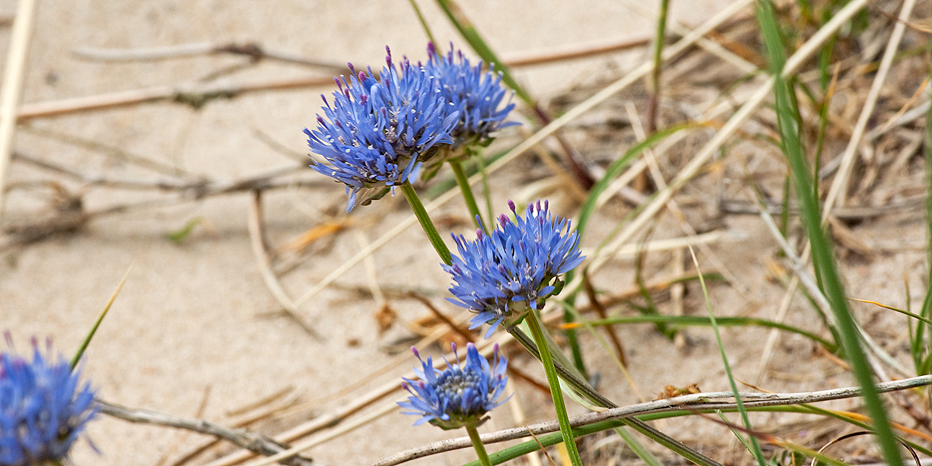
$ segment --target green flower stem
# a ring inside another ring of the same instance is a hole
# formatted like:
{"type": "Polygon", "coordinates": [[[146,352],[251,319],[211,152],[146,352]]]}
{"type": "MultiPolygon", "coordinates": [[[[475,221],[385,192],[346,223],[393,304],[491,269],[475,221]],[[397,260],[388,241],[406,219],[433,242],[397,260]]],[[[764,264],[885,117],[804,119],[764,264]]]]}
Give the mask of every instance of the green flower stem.
{"type": "Polygon", "coordinates": [[[480,211],[465,173],[459,160],[450,159],[449,163],[453,171],[467,207],[471,215],[473,221],[477,227],[487,231],[484,220],[482,219],[480,211]]]}
{"type": "Polygon", "coordinates": [[[491,199],[491,190],[484,158],[479,156],[474,158],[478,166],[483,186],[485,201],[486,199],[486,207],[489,219],[494,221],[495,217],[491,199]]]}
{"type": "Polygon", "coordinates": [[[446,246],[414,189],[410,182],[406,182],[400,186],[404,195],[432,245],[442,260],[447,265],[452,265],[452,258],[450,250],[446,246]]]}
{"type": "MultiPolygon", "coordinates": [[[[709,458],[638,419],[633,417],[620,420],[621,423],[628,426],[690,461],[700,466],[722,466],[721,464],[709,458]]],[[[608,408],[618,407],[619,406],[593,389],[588,383],[581,379],[567,367],[554,363],[556,371],[563,381],[569,384],[578,393],[597,405],[608,408]]],[[[541,361],[541,354],[535,342],[517,327],[513,327],[507,331],[536,358],[541,361]]]]}
{"type": "Polygon", "coordinates": [[[478,456],[479,463],[483,466],[491,466],[491,462],[475,426],[473,425],[467,425],[465,427],[478,456]]]}
{"type": "Polygon", "coordinates": [[[553,358],[544,336],[544,330],[535,310],[530,309],[526,319],[540,353],[540,359],[544,367],[549,384],[563,440],[573,466],[583,466],[578,452],[566,409],[558,376],[554,367],[553,358]]]}

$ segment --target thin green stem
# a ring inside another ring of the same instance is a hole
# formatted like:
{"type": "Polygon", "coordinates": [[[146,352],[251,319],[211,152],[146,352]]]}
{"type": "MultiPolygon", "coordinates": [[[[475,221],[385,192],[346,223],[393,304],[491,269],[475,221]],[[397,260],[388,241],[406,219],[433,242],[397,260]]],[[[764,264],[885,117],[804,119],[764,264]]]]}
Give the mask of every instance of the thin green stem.
{"type": "Polygon", "coordinates": [[[651,93],[648,114],[648,133],[651,134],[655,132],[657,128],[657,110],[659,105],[660,93],[660,79],[662,64],[662,52],[666,36],[667,12],[668,12],[669,0],[661,0],[656,32],[654,47],[654,66],[651,75],[651,93]]]}
{"type": "Polygon", "coordinates": [[[125,283],[132,267],[130,267],[113,293],[105,307],[86,336],[78,350],[70,362],[70,366],[72,370],[76,367],[87,348],[100,325],[108,313],[117,296],[125,283]]]}
{"type": "Polygon", "coordinates": [[[432,245],[444,263],[448,265],[452,265],[452,256],[450,251],[446,246],[424,207],[410,182],[405,182],[400,188],[432,245]]]}
{"type": "Polygon", "coordinates": [[[412,7],[417,16],[419,21],[423,28],[428,38],[428,40],[436,45],[435,39],[428,24],[415,0],[409,0],[412,7]]]}
{"type": "Polygon", "coordinates": [[[544,367],[548,381],[563,440],[573,466],[583,466],[578,452],[566,409],[558,376],[554,367],[554,362],[543,333],[544,330],[536,313],[533,309],[528,312],[527,321],[540,353],[540,359],[544,367]]]}
{"type": "MultiPolygon", "coordinates": [[[[699,263],[691,246],[690,251],[694,265],[696,268],[710,320],[723,363],[724,368],[732,390],[734,394],[737,408],[741,416],[742,421],[749,432],[753,431],[753,427],[749,419],[732,373],[730,363],[726,354],[714,311],[699,263]]],[[[746,440],[737,429],[731,428],[734,434],[746,447],[753,455],[760,466],[766,466],[766,461],[759,443],[756,437],[752,435],[746,440]]],[[[723,419],[727,422],[727,418],[722,415],[723,419]]]]}
{"type": "MultiPolygon", "coordinates": [[[[722,466],[721,464],[707,457],[638,419],[632,418],[622,419],[621,423],[637,431],[670,450],[682,456],[688,460],[700,466],[722,466]]],[[[565,366],[558,363],[553,363],[557,374],[578,393],[590,401],[600,406],[610,408],[619,406],[593,389],[589,384],[574,373],[569,366],[565,366]]],[[[507,331],[537,359],[542,361],[541,354],[535,342],[517,327],[512,327],[507,331]]],[[[637,449],[636,445],[631,447],[637,449]]]]}
{"type": "Polygon", "coordinates": [[[467,424],[466,429],[470,439],[477,454],[479,462],[482,466],[491,466],[491,462],[475,426],[467,424]]]}
{"type": "Polygon", "coordinates": [[[899,466],[903,464],[897,441],[891,429],[884,406],[875,388],[872,370],[861,344],[858,328],[847,304],[844,291],[833,253],[833,245],[822,229],[820,208],[811,188],[810,170],[804,155],[799,135],[798,109],[794,105],[794,90],[782,76],[786,59],[779,27],[776,22],[775,8],[771,0],[763,0],[756,3],[757,14],[763,36],[774,81],[775,106],[783,150],[789,162],[801,208],[801,217],[810,242],[814,268],[819,279],[819,288],[823,290],[835,317],[841,345],[861,388],[867,415],[872,419],[874,431],[878,438],[885,462],[892,466],[899,466]]]}
{"type": "Polygon", "coordinates": [[[477,227],[487,231],[485,222],[483,219],[467,177],[459,160],[451,159],[448,161],[452,169],[463,196],[464,200],[474,222],[477,227]]]}
{"type": "Polygon", "coordinates": [[[489,220],[494,220],[495,217],[491,199],[491,189],[486,168],[486,162],[484,158],[480,156],[473,157],[476,163],[481,176],[484,196],[486,203],[486,207],[489,220]]]}
{"type": "Polygon", "coordinates": [[[502,73],[502,79],[508,87],[514,90],[518,98],[529,105],[533,105],[533,101],[528,93],[514,78],[505,64],[501,61],[487,44],[457,3],[452,0],[435,0],[456,28],[477,54],[488,64],[495,63],[495,69],[502,73]]]}

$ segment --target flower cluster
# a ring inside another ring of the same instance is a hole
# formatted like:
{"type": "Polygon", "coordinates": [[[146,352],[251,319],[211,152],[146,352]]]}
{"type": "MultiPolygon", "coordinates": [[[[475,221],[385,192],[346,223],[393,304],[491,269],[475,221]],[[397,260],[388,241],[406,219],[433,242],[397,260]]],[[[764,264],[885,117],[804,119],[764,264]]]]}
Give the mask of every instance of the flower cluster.
{"type": "Polygon", "coordinates": [[[491,323],[486,338],[490,336],[500,322],[504,321],[506,326],[514,325],[524,318],[528,309],[538,309],[545,298],[555,291],[558,284],[562,284],[558,276],[571,270],[585,260],[578,247],[578,234],[571,230],[571,222],[550,213],[548,201],[528,205],[524,219],[517,213],[514,203],[509,200],[509,206],[515,216],[514,222],[504,215],[500,216],[496,229],[489,234],[478,229],[476,241],[468,241],[462,236],[453,236],[459,254],[452,257],[452,265],[443,265],[444,270],[451,274],[455,284],[449,289],[457,299],[447,298],[453,303],[478,314],[471,321],[471,329],[485,323],[491,323]]]}
{"type": "Polygon", "coordinates": [[[31,363],[12,353],[0,353],[0,465],[21,466],[43,464],[47,462],[59,462],[67,457],[70,448],[89,420],[96,415],[97,409],[93,404],[94,392],[86,382],[83,386],[79,382],[80,375],[78,370],[73,371],[69,364],[60,354],[55,362],[42,354],[34,343],[34,351],[31,363]]]}
{"type": "Polygon", "coordinates": [[[455,64],[452,53],[447,57],[437,56],[431,45],[429,64],[413,64],[405,57],[396,67],[389,49],[385,65],[378,77],[371,71],[357,72],[350,63],[351,77],[335,78],[339,90],[333,92],[333,105],[324,97],[324,116],[318,115],[316,130],[304,129],[310,150],[322,156],[327,163],[312,162],[314,170],[345,184],[350,195],[347,207],[347,213],[356,205],[360,191],[372,189],[375,194],[359,201],[365,204],[399,185],[417,180],[422,164],[431,159],[440,149],[487,139],[490,132],[509,124],[501,124],[514,104],[497,109],[506,92],[490,72],[483,76],[480,67],[470,67],[468,60],[461,58],[455,64]]]}
{"type": "Polygon", "coordinates": [[[459,122],[453,131],[454,149],[463,144],[476,143],[482,144],[490,138],[490,134],[503,128],[520,123],[504,121],[515,105],[510,102],[502,106],[503,101],[507,95],[512,95],[501,85],[502,73],[495,73],[493,63],[488,72],[482,71],[482,61],[473,66],[460,50],[455,52],[451,43],[450,50],[446,55],[438,53],[434,44],[430,43],[428,47],[428,59],[426,67],[431,75],[438,77],[441,83],[444,97],[460,112],[459,122]]]}
{"type": "Polygon", "coordinates": [[[414,423],[418,425],[428,422],[444,429],[452,429],[467,426],[475,427],[483,421],[486,413],[505,402],[508,398],[500,400],[507,383],[507,358],[500,357],[498,345],[495,346],[491,363],[483,357],[472,343],[468,343],[465,361],[461,365],[455,344],[451,345],[456,359],[454,363],[447,362],[447,368],[442,371],[433,367],[433,363],[430,357],[425,362],[415,348],[411,348],[422,364],[422,369],[415,369],[415,373],[421,380],[415,381],[405,378],[403,385],[412,395],[407,401],[398,403],[401,407],[411,410],[403,413],[423,416],[414,423]]]}
{"type": "Polygon", "coordinates": [[[458,120],[458,112],[450,110],[449,103],[437,97],[440,93],[440,82],[422,67],[414,66],[405,58],[397,69],[389,53],[379,79],[371,71],[358,73],[349,65],[353,74],[348,83],[344,77],[336,79],[339,90],[334,92],[332,107],[324,96],[326,119],[318,114],[318,128],[313,131],[305,129],[310,149],[324,157],[330,165],[313,163],[312,168],[345,184],[350,194],[347,212],[355,205],[357,193],[362,189],[377,186],[389,188],[416,179],[421,163],[432,155],[439,144],[452,144],[451,132],[458,120]]]}

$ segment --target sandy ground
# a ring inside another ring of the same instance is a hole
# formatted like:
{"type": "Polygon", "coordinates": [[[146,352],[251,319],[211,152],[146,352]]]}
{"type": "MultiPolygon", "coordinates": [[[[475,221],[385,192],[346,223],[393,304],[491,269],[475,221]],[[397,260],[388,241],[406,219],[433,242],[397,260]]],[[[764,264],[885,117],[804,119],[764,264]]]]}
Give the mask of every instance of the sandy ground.
{"type": "MultiPolygon", "coordinates": [[[[317,405],[267,429],[272,434],[318,413],[331,411],[415,365],[415,358],[386,373],[371,375],[393,358],[386,348],[404,348],[396,339],[410,335],[403,323],[428,314],[415,300],[389,297],[401,319],[389,333],[380,335],[373,315],[380,305],[369,296],[346,289],[371,285],[361,265],[299,309],[300,315],[320,336],[315,337],[276,311],[279,307],[261,278],[248,233],[250,195],[235,194],[156,208],[142,208],[93,220],[81,231],[6,250],[0,263],[0,328],[10,330],[19,349],[26,348],[31,335],[52,337],[56,348],[69,354],[76,348],[128,268],[127,282],[87,353],[84,371],[103,399],[127,406],[232,424],[229,412],[290,387],[303,401],[318,400],[317,405]],[[177,245],[165,238],[195,218],[202,222],[177,245]],[[319,401],[362,379],[370,383],[347,395],[319,401]]],[[[423,57],[426,40],[407,2],[187,1],[118,2],[42,2],[31,47],[24,102],[35,103],[157,86],[190,83],[245,61],[242,57],[198,57],[145,62],[105,63],[75,57],[74,47],[141,48],[203,42],[254,41],[266,48],[329,62],[381,66],[386,43],[397,56],[423,57]]],[[[188,177],[225,181],[300,163],[265,142],[271,140],[299,158],[306,152],[303,127],[313,124],[322,93],[331,93],[331,86],[260,92],[210,102],[199,110],[171,103],[155,103],[28,120],[17,134],[16,151],[65,165],[85,174],[153,180],[158,174],[88,147],[65,142],[65,137],[79,138],[156,162],[188,177]]],[[[470,16],[503,58],[573,45],[649,36],[653,23],[614,2],[546,2],[463,1],[470,16]]],[[[101,454],[97,455],[83,442],[74,449],[75,465],[166,465],[205,440],[200,435],[102,417],[88,429],[101,454]]],[[[401,197],[354,211],[349,228],[314,245],[282,282],[292,298],[300,295],[407,214],[401,197]]],[[[13,162],[8,184],[37,182],[38,188],[13,192],[6,201],[3,222],[20,223],[50,213],[51,181],[82,197],[89,212],[123,202],[172,198],[172,192],[94,186],[20,162],[13,162]]],[[[705,389],[724,389],[721,370],[677,362],[690,353],[642,327],[622,331],[632,363],[631,371],[649,399],[665,385],[697,383],[705,389]]],[[[459,434],[410,425],[414,418],[392,414],[308,453],[323,464],[363,464],[413,446],[459,434]]],[[[749,261],[728,264],[748,284],[717,290],[730,315],[772,311],[778,286],[768,284],[759,251],[775,248],[754,217],[729,220],[727,228],[739,236],[718,247],[749,261]]],[[[341,188],[322,179],[317,187],[280,189],[263,197],[267,235],[274,248],[314,227],[338,219],[345,199],[341,188]]],[[[376,281],[387,290],[417,287],[450,314],[457,312],[442,300],[447,282],[420,231],[413,227],[373,256],[376,281]]],[[[520,69],[518,75],[537,96],[547,99],[587,76],[647,59],[642,52],[520,69]]],[[[769,382],[778,388],[816,389],[850,383],[802,340],[789,339],[779,351],[797,356],[771,369],[790,378],[769,382]]],[[[329,75],[333,73],[267,61],[219,78],[231,81],[329,75]]],[[[892,263],[883,279],[870,281],[901,296],[901,272],[925,270],[921,254],[905,252],[886,257],[892,263]]],[[[672,18],[696,25],[724,2],[673,2],[672,18]]],[[[494,175],[495,207],[503,210],[505,198],[519,196],[503,187],[523,182],[526,163],[494,175]]],[[[630,262],[621,262],[596,278],[607,289],[626,289],[634,284],[630,262]]],[[[439,42],[462,43],[433,4],[422,2],[439,42]]],[[[534,421],[551,417],[540,393],[521,385],[520,399],[534,421]]],[[[725,331],[728,343],[745,348],[756,348],[767,332],[725,331]]],[[[714,362],[715,348],[709,332],[696,332],[688,347],[714,362]]],[[[756,379],[754,350],[737,352],[738,378],[756,379]]],[[[469,231],[460,205],[452,204],[440,212],[458,233],[469,231]]],[[[902,228],[906,243],[922,244],[923,235],[917,223],[902,228]]],[[[424,460],[417,464],[457,464],[470,455],[456,454],[424,460]]],[[[624,402],[638,401],[622,384],[605,389],[624,402]]],[[[513,417],[504,409],[486,429],[513,426],[513,417]]],[[[702,314],[701,299],[692,292],[687,309],[702,314]]],[[[595,369],[612,374],[611,362],[593,358],[595,369]]],[[[0,50],[8,49],[10,28],[0,29],[0,50]]],[[[14,2],[0,3],[0,16],[13,15],[14,2]]],[[[609,224],[593,227],[594,238],[612,228],[609,224]]],[[[542,379],[537,367],[524,360],[527,371],[542,379]]],[[[217,455],[213,453],[195,460],[198,465],[217,455]]]]}

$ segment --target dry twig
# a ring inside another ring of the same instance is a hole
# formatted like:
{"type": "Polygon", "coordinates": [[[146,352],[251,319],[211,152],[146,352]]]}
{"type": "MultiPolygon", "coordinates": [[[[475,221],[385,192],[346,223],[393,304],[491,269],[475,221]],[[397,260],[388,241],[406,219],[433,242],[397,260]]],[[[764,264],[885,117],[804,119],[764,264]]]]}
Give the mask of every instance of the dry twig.
{"type": "MultiPolygon", "coordinates": [[[[574,427],[582,426],[604,421],[630,418],[638,415],[679,411],[691,411],[700,412],[736,409],[733,392],[712,392],[687,395],[610,409],[597,413],[591,413],[575,417],[570,420],[574,427]]],[[[859,396],[861,392],[860,386],[812,392],[792,393],[739,393],[746,408],[785,406],[834,400],[859,396]]],[[[430,444],[404,451],[375,463],[371,466],[392,466],[423,457],[448,451],[471,447],[471,442],[468,436],[430,444]]],[[[484,444],[496,443],[559,431],[559,427],[557,421],[550,421],[480,435],[484,444]]],[[[888,392],[926,386],[932,384],[932,376],[926,375],[877,385],[878,392],[888,392]]]]}
{"type": "MultiPolygon", "coordinates": [[[[181,418],[154,411],[133,409],[117,405],[98,399],[96,402],[102,413],[114,417],[130,422],[148,424],[183,429],[217,437],[228,441],[257,454],[268,456],[287,450],[288,446],[259,434],[240,429],[231,429],[205,420],[181,418]]],[[[311,466],[319,464],[309,458],[301,456],[293,456],[282,460],[280,463],[295,466],[311,466]]]]}

